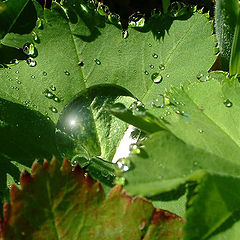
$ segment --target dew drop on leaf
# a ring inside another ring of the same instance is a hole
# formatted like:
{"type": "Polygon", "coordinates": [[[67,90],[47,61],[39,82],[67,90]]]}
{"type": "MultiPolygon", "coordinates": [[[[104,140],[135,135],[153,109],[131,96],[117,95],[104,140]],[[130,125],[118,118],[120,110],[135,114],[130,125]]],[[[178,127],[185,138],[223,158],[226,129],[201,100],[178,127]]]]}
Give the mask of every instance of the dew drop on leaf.
{"type": "Polygon", "coordinates": [[[82,66],[80,67],[84,66],[84,62],[83,61],[79,61],[78,64],[78,66],[82,66]]]}
{"type": "Polygon", "coordinates": [[[145,75],[149,75],[149,72],[146,70],[144,71],[145,75]]]}
{"type": "Polygon", "coordinates": [[[168,74],[166,74],[166,77],[169,78],[171,76],[168,74]]]}
{"type": "Polygon", "coordinates": [[[129,159],[124,158],[120,158],[116,163],[118,167],[119,170],[123,172],[125,172],[129,170],[130,168],[131,163],[129,159]]]}
{"type": "Polygon", "coordinates": [[[152,54],[153,58],[157,59],[158,57],[159,56],[155,53],[152,54]]]}
{"type": "Polygon", "coordinates": [[[29,66],[31,67],[35,67],[37,64],[36,60],[35,60],[31,57],[29,57],[26,61],[29,66]]]}
{"type": "Polygon", "coordinates": [[[42,30],[43,28],[43,20],[39,18],[38,18],[36,22],[36,26],[37,28],[42,30]]]}
{"type": "Polygon", "coordinates": [[[32,32],[32,35],[33,39],[36,43],[40,43],[40,39],[36,32],[32,32]]]}
{"type": "Polygon", "coordinates": [[[201,129],[199,129],[199,133],[201,133],[201,134],[205,132],[201,129]]]}
{"type": "Polygon", "coordinates": [[[102,16],[106,16],[109,11],[108,7],[105,5],[99,3],[99,6],[97,8],[97,12],[102,16]]]}
{"type": "Polygon", "coordinates": [[[132,15],[131,15],[129,19],[129,26],[134,27],[143,27],[145,24],[145,20],[144,16],[140,13],[136,13],[132,15]]]}
{"type": "Polygon", "coordinates": [[[125,40],[128,36],[128,31],[126,30],[122,30],[122,36],[125,40]]]}
{"type": "Polygon", "coordinates": [[[98,59],[94,59],[94,60],[97,65],[101,65],[101,61],[98,59]]]}
{"type": "Polygon", "coordinates": [[[151,76],[151,80],[152,79],[154,83],[158,84],[161,83],[163,78],[161,74],[157,73],[153,73],[151,76]]]}
{"type": "Polygon", "coordinates": [[[34,79],[35,79],[35,75],[31,75],[31,78],[34,79]]]}
{"type": "Polygon", "coordinates": [[[70,73],[66,70],[64,70],[64,72],[66,76],[70,76],[70,73]]]}
{"type": "Polygon", "coordinates": [[[202,73],[199,73],[199,75],[198,73],[196,77],[199,81],[204,75],[202,73]]]}
{"type": "Polygon", "coordinates": [[[56,91],[56,87],[53,85],[51,85],[50,88],[52,91],[56,91]]]}
{"type": "Polygon", "coordinates": [[[46,98],[51,99],[53,99],[54,95],[54,94],[47,90],[44,92],[46,98]]]}
{"type": "Polygon", "coordinates": [[[149,45],[147,46],[152,47],[152,44],[150,43],[147,44],[149,45]]]}
{"type": "Polygon", "coordinates": [[[53,98],[54,101],[60,103],[61,101],[59,97],[55,96],[53,98]]]}
{"type": "Polygon", "coordinates": [[[227,100],[224,100],[224,103],[225,107],[229,107],[228,108],[232,107],[233,104],[232,103],[229,99],[225,99],[227,100]]]}
{"type": "Polygon", "coordinates": [[[43,71],[43,76],[47,76],[47,72],[43,71]]]}
{"type": "Polygon", "coordinates": [[[14,73],[18,74],[20,72],[18,70],[14,73]]]}
{"type": "Polygon", "coordinates": [[[23,52],[27,55],[31,57],[36,57],[38,53],[37,54],[37,49],[33,46],[35,45],[31,43],[27,43],[25,44],[24,44],[23,48],[23,52]]]}
{"type": "Polygon", "coordinates": [[[51,106],[51,107],[48,108],[54,113],[58,113],[58,111],[56,107],[51,106]]]}
{"type": "Polygon", "coordinates": [[[114,180],[114,184],[119,185],[123,185],[121,186],[125,185],[126,179],[123,177],[116,177],[114,180]]]}
{"type": "Polygon", "coordinates": [[[150,64],[149,66],[152,70],[154,67],[154,65],[150,64]]]}
{"type": "Polygon", "coordinates": [[[161,70],[165,70],[165,65],[161,64],[159,66],[160,71],[161,70]]]}

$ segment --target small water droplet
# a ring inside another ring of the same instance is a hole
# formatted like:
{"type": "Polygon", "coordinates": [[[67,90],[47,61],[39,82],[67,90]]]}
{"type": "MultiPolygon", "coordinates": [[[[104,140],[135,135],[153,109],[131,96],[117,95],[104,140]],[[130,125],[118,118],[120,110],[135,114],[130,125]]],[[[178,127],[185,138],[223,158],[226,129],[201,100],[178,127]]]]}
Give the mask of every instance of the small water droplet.
{"type": "Polygon", "coordinates": [[[109,10],[109,9],[106,5],[99,3],[99,6],[97,8],[97,12],[102,16],[106,16],[108,14],[109,10]]]}
{"type": "Polygon", "coordinates": [[[70,76],[70,73],[66,70],[64,70],[65,75],[70,76]]]}
{"type": "Polygon", "coordinates": [[[57,108],[56,108],[52,106],[48,108],[54,113],[58,113],[58,112],[57,108]]]}
{"type": "Polygon", "coordinates": [[[37,64],[36,60],[35,60],[31,57],[26,60],[27,64],[31,67],[35,67],[37,64]]]}
{"type": "Polygon", "coordinates": [[[17,79],[16,79],[16,82],[19,84],[23,83],[19,80],[17,79]]]}
{"type": "Polygon", "coordinates": [[[36,57],[37,55],[37,49],[35,48],[33,43],[27,43],[25,44],[24,44],[23,48],[23,52],[27,55],[32,57],[36,57]]]}
{"type": "Polygon", "coordinates": [[[161,64],[159,66],[160,70],[165,70],[165,65],[161,64]]]}
{"type": "Polygon", "coordinates": [[[229,107],[227,108],[232,107],[233,104],[232,103],[229,99],[225,99],[227,100],[224,100],[224,103],[225,107],[229,107]]]}
{"type": "Polygon", "coordinates": [[[154,67],[154,65],[150,64],[149,66],[152,70],[154,67]]]}
{"type": "Polygon", "coordinates": [[[123,185],[121,186],[125,185],[126,179],[123,177],[116,177],[114,181],[114,184],[119,185],[123,185]]]}
{"type": "Polygon", "coordinates": [[[44,95],[45,93],[45,97],[47,97],[49,99],[53,99],[55,95],[49,91],[47,90],[45,90],[44,95]]]}
{"type": "Polygon", "coordinates": [[[44,71],[43,74],[43,76],[47,76],[47,72],[44,71]]]}
{"type": "Polygon", "coordinates": [[[78,66],[82,66],[80,67],[84,66],[84,62],[83,61],[79,61],[78,64],[78,66]]]}
{"type": "Polygon", "coordinates": [[[124,158],[120,158],[116,163],[118,167],[119,170],[123,172],[125,172],[129,170],[130,168],[131,163],[129,159],[124,158]]]}
{"type": "Polygon", "coordinates": [[[128,31],[126,30],[122,30],[122,36],[125,40],[128,36],[128,31]]]}
{"type": "Polygon", "coordinates": [[[205,132],[201,129],[199,129],[199,133],[203,133],[205,132]]]}
{"type": "Polygon", "coordinates": [[[195,160],[193,163],[194,166],[197,166],[198,164],[197,160],[196,162],[195,160]]]}
{"type": "Polygon", "coordinates": [[[145,75],[149,75],[149,72],[146,70],[144,71],[145,75]]]}
{"type": "Polygon", "coordinates": [[[149,45],[147,46],[152,47],[152,44],[150,43],[147,44],[149,45]]]}
{"type": "Polygon", "coordinates": [[[153,58],[157,59],[158,57],[159,56],[155,53],[152,54],[153,58]]]}
{"type": "Polygon", "coordinates": [[[18,74],[20,72],[18,70],[14,73],[18,74]]]}
{"type": "Polygon", "coordinates": [[[54,96],[53,100],[56,102],[60,103],[61,101],[59,97],[55,96],[54,96]]]}
{"type": "Polygon", "coordinates": [[[40,41],[39,37],[36,32],[32,32],[32,35],[33,39],[36,43],[40,43],[40,41]]]}
{"type": "Polygon", "coordinates": [[[152,78],[153,82],[157,84],[162,82],[162,75],[158,73],[153,73],[151,76],[151,80],[152,78]]]}
{"type": "Polygon", "coordinates": [[[51,85],[50,88],[52,91],[56,91],[56,87],[53,85],[51,85]]]}
{"type": "Polygon", "coordinates": [[[43,20],[39,18],[38,18],[36,22],[36,27],[39,29],[43,29],[43,20]]]}
{"type": "Polygon", "coordinates": [[[199,75],[198,73],[196,77],[199,81],[204,75],[202,73],[199,73],[199,75]]]}
{"type": "Polygon", "coordinates": [[[34,79],[35,79],[35,75],[31,75],[31,78],[34,79]]]}
{"type": "Polygon", "coordinates": [[[171,76],[168,74],[166,74],[166,77],[169,78],[171,76]]]}
{"type": "Polygon", "coordinates": [[[94,59],[94,60],[97,65],[101,65],[101,61],[98,59],[94,59]]]}
{"type": "Polygon", "coordinates": [[[17,87],[15,87],[15,90],[18,91],[20,89],[17,87]]]}

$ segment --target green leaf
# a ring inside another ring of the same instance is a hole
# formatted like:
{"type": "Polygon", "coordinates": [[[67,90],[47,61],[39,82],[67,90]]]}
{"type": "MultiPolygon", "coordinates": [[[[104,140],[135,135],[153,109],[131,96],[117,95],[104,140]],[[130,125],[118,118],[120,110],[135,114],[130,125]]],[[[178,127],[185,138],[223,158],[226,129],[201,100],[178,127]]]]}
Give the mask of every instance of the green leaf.
{"type": "Polygon", "coordinates": [[[6,1],[1,1],[0,4],[0,39],[1,39],[8,33],[12,32],[16,33],[23,34],[31,32],[35,25],[36,19],[36,11],[34,6],[31,0],[8,0],[6,1]]]}
{"type": "Polygon", "coordinates": [[[120,186],[114,187],[106,198],[99,182],[95,183],[90,176],[84,177],[83,172],[78,165],[73,171],[68,161],[64,160],[61,170],[55,158],[51,163],[44,162],[43,167],[34,162],[32,169],[33,177],[26,170],[20,177],[21,190],[13,185],[11,189],[11,199],[10,203],[5,203],[4,210],[4,219],[0,223],[0,236],[2,240],[13,239],[40,239],[43,235],[45,239],[108,239],[152,239],[157,237],[161,239],[172,239],[181,238],[183,234],[182,228],[183,220],[179,217],[169,212],[163,210],[155,209],[150,202],[145,199],[137,197],[133,198],[123,192],[120,186]]]}
{"type": "Polygon", "coordinates": [[[203,178],[200,183],[194,190],[194,195],[189,199],[188,204],[187,215],[186,213],[187,221],[185,227],[186,235],[184,236],[184,240],[203,239],[227,239],[226,237],[230,237],[228,239],[237,239],[235,235],[239,232],[237,231],[236,226],[232,229],[233,224],[239,225],[239,206],[240,200],[239,196],[240,182],[240,178],[223,175],[213,174],[206,174],[203,178]],[[228,233],[222,232],[229,228],[228,233]]]}
{"type": "Polygon", "coordinates": [[[240,165],[231,162],[231,161],[209,153],[205,150],[194,147],[191,145],[184,142],[176,137],[172,134],[166,131],[163,131],[151,134],[149,139],[140,144],[138,154],[131,154],[128,159],[131,161],[133,168],[123,174],[127,183],[125,187],[130,193],[165,200],[169,200],[176,199],[185,192],[185,183],[189,181],[199,181],[203,170],[224,173],[232,175],[239,175],[240,165]]]}
{"type": "Polygon", "coordinates": [[[174,88],[167,93],[171,103],[163,108],[149,109],[150,113],[154,113],[158,118],[163,117],[165,127],[180,139],[187,143],[202,149],[215,155],[233,162],[239,164],[240,144],[240,132],[238,128],[239,118],[240,86],[237,78],[227,78],[222,82],[217,80],[217,74],[214,79],[210,78],[205,82],[196,82],[178,89],[174,88]]]}

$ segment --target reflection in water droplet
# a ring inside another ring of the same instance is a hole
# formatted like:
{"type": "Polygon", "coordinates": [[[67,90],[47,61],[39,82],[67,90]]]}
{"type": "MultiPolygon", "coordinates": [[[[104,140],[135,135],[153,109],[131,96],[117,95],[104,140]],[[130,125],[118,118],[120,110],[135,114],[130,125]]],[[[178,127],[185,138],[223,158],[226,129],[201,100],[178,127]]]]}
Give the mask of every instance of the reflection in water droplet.
{"type": "Polygon", "coordinates": [[[26,60],[27,64],[31,67],[35,67],[37,64],[36,60],[35,60],[31,57],[26,60]]]}
{"type": "Polygon", "coordinates": [[[168,74],[166,74],[166,77],[169,78],[171,76],[168,74]]]}
{"type": "Polygon", "coordinates": [[[158,57],[159,56],[155,53],[151,55],[153,56],[153,58],[157,59],[158,57]]]}
{"type": "Polygon", "coordinates": [[[37,50],[32,43],[28,43],[24,44],[23,48],[23,52],[27,55],[32,57],[36,57],[37,55],[37,50]]]}
{"type": "Polygon", "coordinates": [[[129,170],[130,168],[131,163],[129,159],[124,158],[120,158],[116,163],[118,167],[119,170],[123,172],[125,172],[129,170]]]}
{"type": "Polygon", "coordinates": [[[159,66],[160,70],[165,70],[165,65],[161,64],[159,66]]]}
{"type": "Polygon", "coordinates": [[[224,100],[224,103],[225,107],[229,107],[227,108],[232,107],[233,104],[232,103],[229,99],[225,99],[227,100],[224,100]]]}
{"type": "Polygon", "coordinates": [[[205,132],[201,129],[199,129],[199,133],[203,133],[205,132]]]}
{"type": "Polygon", "coordinates": [[[143,72],[147,75],[149,75],[149,72],[146,70],[143,72]]]}
{"type": "Polygon", "coordinates": [[[66,70],[64,70],[65,75],[69,76],[71,74],[66,70]]]}
{"type": "Polygon", "coordinates": [[[58,112],[57,108],[56,108],[52,106],[48,108],[54,113],[58,113],[58,112]]]}
{"type": "Polygon", "coordinates": [[[98,59],[94,59],[94,60],[97,65],[101,65],[101,61],[98,59]]]}
{"type": "Polygon", "coordinates": [[[44,71],[43,74],[43,76],[47,76],[47,72],[44,71]]]}
{"type": "Polygon", "coordinates": [[[107,6],[100,3],[99,2],[99,6],[97,8],[97,12],[102,16],[106,16],[108,14],[109,10],[109,8],[107,6]]]}
{"type": "Polygon", "coordinates": [[[162,78],[163,79],[161,74],[157,73],[153,73],[151,76],[151,78],[153,81],[153,82],[157,84],[162,82],[162,78]]]}
{"type": "Polygon", "coordinates": [[[154,65],[150,64],[149,66],[152,70],[154,67],[154,65]]]}
{"type": "Polygon", "coordinates": [[[125,40],[128,36],[128,31],[126,30],[122,30],[122,36],[125,40]]]}
{"type": "Polygon", "coordinates": [[[33,75],[30,76],[32,77],[30,78],[35,79],[35,76],[33,75]]]}
{"type": "Polygon", "coordinates": [[[149,45],[147,46],[152,47],[152,44],[150,43],[147,44],[149,45]]]}

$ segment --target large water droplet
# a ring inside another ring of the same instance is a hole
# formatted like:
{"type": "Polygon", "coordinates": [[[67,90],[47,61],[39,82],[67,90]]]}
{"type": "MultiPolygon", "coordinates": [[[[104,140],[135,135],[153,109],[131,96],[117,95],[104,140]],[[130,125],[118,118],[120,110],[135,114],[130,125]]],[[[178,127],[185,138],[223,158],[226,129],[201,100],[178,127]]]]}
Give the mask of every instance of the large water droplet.
{"type": "Polygon", "coordinates": [[[119,170],[123,172],[125,172],[129,170],[131,166],[131,163],[129,159],[125,158],[120,158],[116,163],[118,167],[119,170]]]}
{"type": "Polygon", "coordinates": [[[57,125],[56,138],[57,136],[57,145],[62,156],[71,159],[76,155],[80,155],[88,159],[97,156],[101,157],[101,154],[105,152],[100,148],[99,141],[99,137],[104,139],[100,141],[110,141],[116,138],[116,134],[112,133],[114,129],[119,133],[126,130],[116,128],[119,126],[123,126],[121,120],[116,119],[112,123],[110,111],[113,104],[118,104],[113,106],[121,111],[121,103],[128,104],[127,107],[133,101],[128,92],[122,88],[110,85],[104,85],[92,87],[83,91],[71,102],[65,107],[59,118],[57,125]],[[106,138],[105,132],[109,132],[108,138],[106,138]]]}
{"type": "Polygon", "coordinates": [[[54,101],[60,103],[61,101],[59,97],[55,96],[53,98],[54,101]]]}
{"type": "Polygon", "coordinates": [[[122,36],[125,40],[128,36],[128,31],[126,30],[122,30],[122,36]]]}
{"type": "Polygon", "coordinates": [[[101,61],[98,59],[94,59],[94,60],[97,65],[101,65],[101,61]]]}
{"type": "Polygon", "coordinates": [[[229,107],[228,108],[232,107],[233,104],[232,103],[229,99],[225,99],[227,100],[224,100],[224,103],[225,107],[229,107]]]}
{"type": "Polygon", "coordinates": [[[29,66],[31,67],[35,67],[37,64],[36,60],[35,60],[31,57],[29,57],[26,61],[29,66]]]}
{"type": "Polygon", "coordinates": [[[151,77],[151,79],[152,79],[154,83],[159,84],[157,83],[161,83],[163,78],[161,74],[157,73],[153,73],[151,77]]]}
{"type": "Polygon", "coordinates": [[[116,14],[110,13],[109,15],[108,13],[108,18],[109,22],[115,25],[120,26],[121,26],[120,17],[120,16],[116,14]]]}
{"type": "Polygon", "coordinates": [[[24,44],[23,48],[23,52],[27,55],[31,57],[36,57],[38,54],[37,50],[32,43],[28,43],[24,44]]]}

